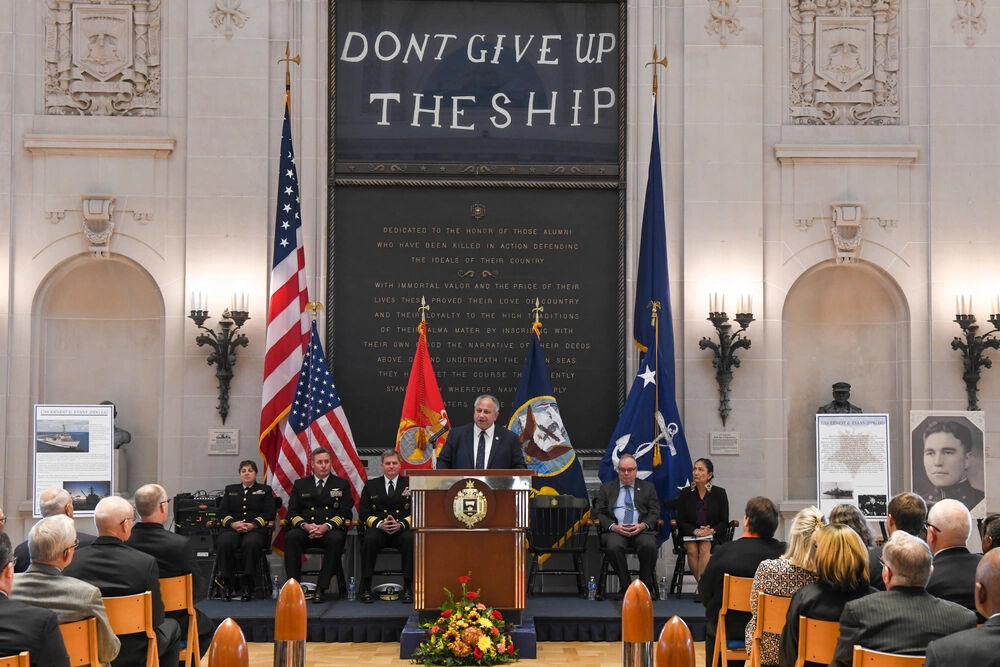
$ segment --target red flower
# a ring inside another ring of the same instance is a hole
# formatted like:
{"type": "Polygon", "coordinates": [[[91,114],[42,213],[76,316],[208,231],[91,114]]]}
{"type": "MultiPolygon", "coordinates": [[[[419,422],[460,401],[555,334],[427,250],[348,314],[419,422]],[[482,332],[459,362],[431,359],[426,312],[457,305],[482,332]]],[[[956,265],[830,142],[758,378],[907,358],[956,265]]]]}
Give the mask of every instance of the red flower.
{"type": "MultiPolygon", "coordinates": [[[[500,634],[498,628],[494,627],[491,630],[491,632],[492,636],[496,636],[500,634]]],[[[436,625],[434,629],[436,633],[437,627],[437,626],[436,625]]]]}
{"type": "Polygon", "coordinates": [[[473,652],[474,656],[477,659],[481,659],[483,656],[483,652],[478,646],[474,648],[473,652]]]}
{"type": "Polygon", "coordinates": [[[491,611],[491,615],[494,619],[501,620],[503,619],[501,612],[496,610],[491,611]]]}
{"type": "Polygon", "coordinates": [[[477,599],[478,595],[478,593],[474,591],[470,591],[465,594],[465,596],[468,600],[473,601],[477,599]]]}
{"type": "Polygon", "coordinates": [[[439,627],[438,625],[434,625],[432,628],[432,634],[436,634],[438,633],[440,628],[439,627]]]}
{"type": "Polygon", "coordinates": [[[446,618],[450,617],[452,614],[452,609],[448,609],[441,612],[441,617],[446,618]]]}
{"type": "Polygon", "coordinates": [[[464,585],[470,583],[471,579],[471,577],[464,575],[458,577],[458,579],[459,583],[464,585]]]}
{"type": "Polygon", "coordinates": [[[514,654],[514,647],[512,643],[509,643],[507,649],[508,655],[513,656],[514,654]]]}

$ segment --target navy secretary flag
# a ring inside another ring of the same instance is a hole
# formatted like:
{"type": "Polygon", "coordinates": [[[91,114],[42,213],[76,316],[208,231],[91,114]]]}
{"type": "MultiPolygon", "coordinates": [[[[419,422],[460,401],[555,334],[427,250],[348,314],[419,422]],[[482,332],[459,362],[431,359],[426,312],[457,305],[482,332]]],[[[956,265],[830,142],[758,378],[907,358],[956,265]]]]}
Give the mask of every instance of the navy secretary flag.
{"type": "Polygon", "coordinates": [[[540,323],[533,327],[527,356],[514,402],[515,409],[510,419],[508,428],[519,436],[524,453],[527,466],[536,471],[533,481],[533,487],[542,494],[566,494],[584,498],[588,497],[582,469],[561,418],[540,342],[540,323]]]}

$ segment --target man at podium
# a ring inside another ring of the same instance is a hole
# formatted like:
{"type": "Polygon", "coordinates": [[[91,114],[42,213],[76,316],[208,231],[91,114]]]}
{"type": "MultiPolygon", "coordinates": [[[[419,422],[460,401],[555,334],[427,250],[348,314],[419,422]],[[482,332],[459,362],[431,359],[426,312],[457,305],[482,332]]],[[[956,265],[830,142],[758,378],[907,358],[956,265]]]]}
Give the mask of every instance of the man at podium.
{"type": "Polygon", "coordinates": [[[481,395],[475,400],[474,423],[461,426],[452,430],[437,459],[437,469],[526,469],[526,465],[518,436],[502,426],[495,423],[499,415],[499,401],[491,395],[481,395]]]}

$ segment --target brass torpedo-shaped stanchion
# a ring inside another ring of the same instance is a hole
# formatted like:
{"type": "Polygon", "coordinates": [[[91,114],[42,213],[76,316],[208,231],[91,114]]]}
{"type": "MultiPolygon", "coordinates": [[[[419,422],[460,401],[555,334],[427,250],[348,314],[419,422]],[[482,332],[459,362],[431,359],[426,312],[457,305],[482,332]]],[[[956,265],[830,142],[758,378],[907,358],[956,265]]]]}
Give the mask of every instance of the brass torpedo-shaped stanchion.
{"type": "Polygon", "coordinates": [[[275,615],[274,667],[305,667],[305,648],[307,636],[307,616],[304,596],[300,583],[294,579],[289,579],[282,588],[277,601],[275,615]]]}
{"type": "Polygon", "coordinates": [[[652,667],[654,635],[653,624],[653,610],[651,594],[641,580],[636,579],[629,586],[625,593],[622,608],[622,665],[626,667],[652,667]]]}

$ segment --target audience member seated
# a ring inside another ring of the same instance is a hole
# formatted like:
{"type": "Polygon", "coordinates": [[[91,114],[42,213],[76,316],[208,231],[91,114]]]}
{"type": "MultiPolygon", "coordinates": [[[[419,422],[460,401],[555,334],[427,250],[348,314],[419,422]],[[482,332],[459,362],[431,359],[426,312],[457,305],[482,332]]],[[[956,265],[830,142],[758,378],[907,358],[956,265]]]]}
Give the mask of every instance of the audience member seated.
{"type": "MultiPolygon", "coordinates": [[[[807,585],[800,589],[792,596],[782,636],[779,664],[783,667],[793,667],[797,658],[799,647],[799,616],[826,621],[839,621],[846,603],[875,591],[869,586],[868,569],[868,553],[859,535],[846,524],[830,524],[816,531],[815,540],[816,550],[814,563],[818,581],[807,585]]],[[[820,663],[807,663],[807,667],[821,667],[820,663]]]]}
{"type": "MultiPolygon", "coordinates": [[[[60,515],[64,515],[72,519],[74,510],[72,498],[67,490],[57,487],[53,487],[44,491],[39,498],[40,510],[42,518],[60,515]]],[[[15,547],[14,553],[16,560],[15,573],[26,572],[32,560],[30,555],[27,539],[15,547]]],[[[95,540],[97,536],[86,533],[79,532],[75,535],[80,548],[88,546],[95,540]]]]}
{"type": "Polygon", "coordinates": [[[29,651],[31,667],[69,667],[70,661],[59,629],[56,615],[53,611],[30,605],[10,598],[14,577],[14,561],[13,550],[9,537],[0,532],[0,656],[15,655],[23,651],[29,651]]]}
{"type": "Polygon", "coordinates": [[[223,589],[223,599],[227,601],[231,599],[233,592],[242,586],[242,600],[247,601],[252,599],[254,587],[254,573],[262,551],[269,545],[271,534],[268,524],[274,521],[276,511],[274,495],[270,487],[257,482],[258,467],[254,460],[244,460],[238,465],[240,483],[226,486],[219,508],[222,529],[216,543],[218,568],[223,589]],[[242,582],[237,582],[234,575],[236,555],[242,549],[242,582]]]}
{"type": "MultiPolygon", "coordinates": [[[[772,500],[758,495],[747,501],[742,526],[743,535],[740,539],[720,545],[713,554],[703,573],[699,587],[706,614],[706,653],[709,657],[706,662],[711,663],[710,655],[715,641],[717,620],[722,603],[725,574],[749,578],[753,577],[760,563],[765,560],[779,557],[785,551],[785,544],[773,538],[778,525],[778,511],[772,500]]],[[[744,637],[746,626],[750,619],[750,614],[730,611],[726,616],[726,637],[731,640],[738,640],[744,637]]]]}
{"type": "MultiPolygon", "coordinates": [[[[957,603],[976,612],[975,592],[976,569],[982,556],[969,552],[966,543],[971,534],[972,524],[970,512],[963,503],[953,499],[944,499],[934,504],[929,511],[927,523],[927,542],[933,553],[933,570],[926,590],[934,596],[957,603]]],[[[979,623],[985,619],[979,618],[979,623]]]]}
{"type": "Polygon", "coordinates": [[[611,597],[621,599],[631,580],[627,564],[626,553],[629,548],[634,549],[639,561],[640,579],[649,591],[654,600],[657,596],[654,573],[657,554],[657,523],[660,515],[659,502],[654,483],[637,478],[637,462],[631,454],[623,454],[618,461],[618,479],[602,484],[597,495],[596,512],[600,526],[602,548],[620,582],[619,592],[611,597]]]}
{"type": "MultiPolygon", "coordinates": [[[[924,524],[927,514],[927,506],[925,500],[917,494],[910,492],[903,492],[893,497],[889,502],[886,526],[887,532],[890,537],[896,530],[901,530],[909,534],[920,537],[924,529],[924,524]]],[[[881,560],[883,545],[874,545],[869,550],[869,574],[870,584],[874,589],[885,590],[881,574],[882,569],[881,560]]]]}
{"type": "MultiPolygon", "coordinates": [[[[159,569],[154,557],[125,545],[132,532],[134,521],[134,509],[128,501],[115,495],[100,499],[95,509],[95,521],[99,536],[91,546],[81,551],[63,571],[64,575],[78,578],[99,588],[103,597],[125,596],[150,591],[152,595],[152,612],[161,667],[176,667],[178,663],[179,645],[181,634],[177,621],[165,617],[159,584],[159,569]]],[[[145,663],[147,638],[141,633],[120,636],[121,648],[118,656],[111,664],[115,667],[134,667],[145,663]]]]}
{"type": "Polygon", "coordinates": [[[0,533],[4,532],[5,526],[7,519],[6,515],[1,506],[0,509],[0,533]]]}
{"type": "Polygon", "coordinates": [[[884,652],[911,655],[922,655],[930,641],[975,626],[976,618],[974,613],[955,603],[937,598],[929,594],[925,588],[931,572],[932,553],[926,543],[919,538],[897,530],[885,544],[882,557],[883,567],[882,576],[887,589],[846,603],[840,619],[840,635],[831,667],[849,667],[853,661],[853,646],[858,644],[865,648],[884,652]]]}
{"type": "MultiPolygon", "coordinates": [[[[160,579],[193,574],[193,598],[195,602],[205,597],[208,582],[200,580],[194,558],[194,553],[189,544],[189,538],[164,529],[164,525],[168,518],[169,498],[164,488],[157,484],[146,484],[135,492],[135,506],[141,520],[133,526],[131,536],[126,540],[127,545],[151,556],[156,560],[160,579]]],[[[197,615],[200,651],[203,656],[210,645],[214,629],[208,617],[198,610],[197,615]]],[[[165,613],[167,617],[175,620],[180,627],[181,637],[187,637],[189,617],[186,610],[177,610],[165,613]]]]}
{"type": "MultiPolygon", "coordinates": [[[[758,594],[762,593],[789,598],[804,586],[818,581],[814,563],[815,532],[824,525],[824,517],[816,507],[807,507],[797,513],[792,523],[787,550],[780,558],[761,561],[756,571],[751,591],[751,618],[745,628],[745,640],[747,652],[751,651],[757,619],[758,594]]],[[[780,635],[764,632],[761,637],[761,665],[773,665],[779,663],[780,635]]]]}
{"type": "Polygon", "coordinates": [[[683,543],[687,556],[688,566],[698,583],[710,557],[712,548],[723,543],[729,522],[729,507],[727,495],[723,488],[713,484],[714,474],[714,465],[710,459],[701,458],[694,463],[692,477],[694,481],[691,486],[681,491],[676,500],[668,502],[671,508],[675,510],[678,530],[682,537],[711,538],[706,540],[688,540],[683,543]]]}
{"type": "Polygon", "coordinates": [[[866,548],[871,548],[875,543],[874,536],[865,518],[857,507],[851,504],[841,503],[832,508],[829,515],[829,523],[846,525],[853,529],[859,536],[862,540],[866,548]]]}
{"type": "Polygon", "coordinates": [[[92,617],[96,618],[98,646],[98,657],[103,665],[109,664],[119,654],[120,642],[111,630],[102,600],[101,592],[97,587],[73,577],[63,576],[62,572],[73,559],[79,544],[72,518],[61,514],[57,514],[43,519],[32,528],[28,536],[29,549],[33,557],[31,565],[26,572],[15,574],[11,598],[39,607],[49,609],[56,613],[58,623],[74,622],[92,617]]]}
{"type": "Polygon", "coordinates": [[[981,560],[977,568],[975,590],[976,603],[979,614],[987,619],[982,627],[963,631],[931,642],[927,647],[925,667],[942,667],[954,665],[965,665],[979,667],[997,667],[1000,663],[1000,550],[991,550],[981,560]]]}
{"type": "Polygon", "coordinates": [[[373,574],[378,553],[381,549],[389,547],[398,549],[401,553],[403,576],[403,592],[400,598],[403,603],[412,603],[413,553],[413,535],[410,516],[411,500],[407,477],[399,477],[400,465],[399,454],[393,450],[387,450],[381,453],[381,464],[384,475],[368,480],[364,485],[359,502],[359,518],[365,527],[362,549],[362,586],[359,599],[366,604],[374,601],[371,590],[373,574]]]}
{"type": "Polygon", "coordinates": [[[287,577],[301,581],[302,556],[306,548],[321,548],[324,552],[314,603],[321,603],[335,573],[339,567],[354,502],[349,482],[331,473],[331,456],[329,450],[319,447],[312,451],[311,462],[313,474],[295,481],[290,495],[287,515],[290,526],[286,531],[284,560],[287,577]]]}
{"type": "Polygon", "coordinates": [[[1000,545],[1000,514],[990,514],[985,520],[982,527],[982,550],[984,554],[1000,545]]]}

